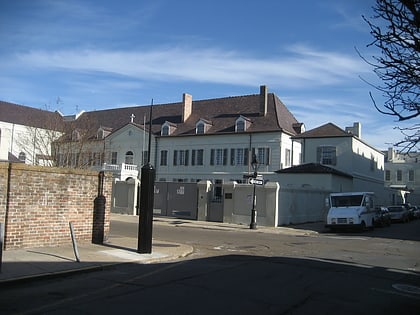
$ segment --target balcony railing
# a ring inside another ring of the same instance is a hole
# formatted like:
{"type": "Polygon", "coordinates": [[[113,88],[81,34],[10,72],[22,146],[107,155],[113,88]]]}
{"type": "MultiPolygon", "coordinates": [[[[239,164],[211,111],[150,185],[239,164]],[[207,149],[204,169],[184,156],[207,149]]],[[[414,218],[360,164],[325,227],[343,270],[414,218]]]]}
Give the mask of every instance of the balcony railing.
{"type": "Polygon", "coordinates": [[[139,171],[138,170],[138,166],[133,164],[128,164],[124,163],[120,164],[110,164],[104,163],[102,167],[103,172],[104,171],[109,171],[114,173],[114,176],[118,177],[121,180],[125,180],[128,178],[138,178],[139,171]]]}

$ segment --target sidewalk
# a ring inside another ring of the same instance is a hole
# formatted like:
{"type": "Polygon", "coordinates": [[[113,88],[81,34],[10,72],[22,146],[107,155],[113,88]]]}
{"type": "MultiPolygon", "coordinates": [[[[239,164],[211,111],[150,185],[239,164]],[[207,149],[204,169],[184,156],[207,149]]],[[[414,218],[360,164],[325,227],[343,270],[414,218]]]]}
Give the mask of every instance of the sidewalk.
{"type": "MultiPolygon", "coordinates": [[[[0,285],[21,282],[35,279],[39,277],[52,277],[75,272],[84,272],[103,269],[113,265],[130,262],[148,264],[168,261],[187,256],[193,252],[193,248],[188,245],[161,241],[152,239],[152,254],[137,254],[137,238],[121,237],[110,237],[102,246],[89,243],[82,243],[77,245],[80,262],[77,261],[71,241],[66,246],[34,248],[3,251],[0,278],[0,285]]],[[[223,223],[186,220],[173,218],[155,217],[153,225],[159,224],[192,228],[224,230],[235,230],[248,231],[252,233],[269,233],[299,235],[315,235],[319,232],[312,229],[283,227],[274,228],[266,227],[260,227],[256,230],[250,230],[249,226],[223,223]]],[[[120,221],[138,223],[138,216],[111,214],[111,221],[120,221]]],[[[320,227],[315,222],[311,227],[320,227]]]]}

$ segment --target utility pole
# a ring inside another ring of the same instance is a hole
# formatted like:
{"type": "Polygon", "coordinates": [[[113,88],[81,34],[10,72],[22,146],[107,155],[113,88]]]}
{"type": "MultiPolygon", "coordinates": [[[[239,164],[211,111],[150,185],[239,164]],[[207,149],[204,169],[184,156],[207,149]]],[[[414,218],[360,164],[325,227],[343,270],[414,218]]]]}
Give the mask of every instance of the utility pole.
{"type": "Polygon", "coordinates": [[[148,154],[148,162],[142,167],[141,172],[140,204],[139,215],[138,245],[137,252],[140,253],[152,253],[152,240],[153,218],[154,193],[155,175],[155,168],[150,164],[151,150],[152,117],[153,98],[150,106],[149,125],[148,154]]]}

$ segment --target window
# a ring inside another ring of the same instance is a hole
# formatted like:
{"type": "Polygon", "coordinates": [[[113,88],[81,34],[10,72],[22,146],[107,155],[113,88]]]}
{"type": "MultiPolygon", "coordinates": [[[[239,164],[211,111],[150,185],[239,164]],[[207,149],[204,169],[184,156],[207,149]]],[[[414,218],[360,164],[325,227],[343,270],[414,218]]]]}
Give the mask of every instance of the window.
{"type": "Polygon", "coordinates": [[[317,161],[322,164],[327,165],[336,165],[336,147],[330,146],[322,146],[317,148],[317,161]]]}
{"type": "MultiPolygon", "coordinates": [[[[258,148],[257,151],[256,156],[259,164],[262,165],[269,165],[270,163],[270,148],[258,148]]],[[[253,154],[255,154],[255,150],[253,147],[253,154]]]]}
{"type": "Polygon", "coordinates": [[[211,165],[226,165],[227,163],[227,161],[228,149],[211,149],[210,164],[211,165]]]}
{"type": "Polygon", "coordinates": [[[411,182],[413,182],[415,178],[413,177],[415,177],[414,170],[409,170],[408,175],[408,180],[411,182]]]}
{"type": "Polygon", "coordinates": [[[175,150],[174,153],[173,164],[174,166],[179,165],[188,165],[189,161],[189,150],[175,150]]]}
{"type": "Polygon", "coordinates": [[[196,125],[196,134],[204,134],[205,128],[205,127],[204,123],[200,122],[196,125]]]}
{"type": "Polygon", "coordinates": [[[285,149],[285,166],[287,167],[291,166],[291,150],[289,149],[285,149]]]}
{"type": "Polygon", "coordinates": [[[247,118],[241,115],[241,116],[236,119],[235,124],[235,132],[242,132],[246,131],[249,126],[250,122],[251,121],[247,118]]]}
{"type": "Polygon", "coordinates": [[[199,149],[197,150],[192,150],[191,165],[203,165],[204,159],[204,151],[203,149],[199,149]]]}
{"type": "Polygon", "coordinates": [[[246,148],[238,148],[236,149],[231,149],[231,165],[247,165],[248,163],[248,149],[246,148]]]}
{"type": "Polygon", "coordinates": [[[397,181],[402,181],[402,171],[401,170],[397,170],[397,181]]]}
{"type": "Polygon", "coordinates": [[[236,123],[236,132],[241,132],[245,131],[245,122],[242,120],[238,120],[236,123]]]}
{"type": "Polygon", "coordinates": [[[80,134],[78,130],[73,130],[72,135],[72,141],[79,141],[80,139],[80,134]]]}
{"type": "Polygon", "coordinates": [[[160,156],[160,165],[162,166],[166,166],[167,164],[168,151],[166,150],[162,150],[160,156]]]}
{"type": "Polygon", "coordinates": [[[111,164],[117,164],[117,157],[118,153],[116,152],[111,152],[111,164]]]}
{"type": "Polygon", "coordinates": [[[126,151],[125,159],[125,163],[128,164],[133,164],[134,162],[134,156],[132,151],[128,151],[127,153],[126,151]]]}
{"type": "Polygon", "coordinates": [[[197,157],[196,164],[197,165],[203,165],[204,163],[204,151],[203,149],[199,149],[198,151],[197,149],[197,154],[196,159],[197,157]]]}
{"type": "Polygon", "coordinates": [[[390,170],[385,170],[385,181],[390,181],[391,179],[391,174],[390,170]]]}
{"type": "Polygon", "coordinates": [[[161,134],[162,136],[166,136],[169,135],[169,126],[167,125],[163,125],[161,130],[161,134]]]}
{"type": "Polygon", "coordinates": [[[25,162],[26,160],[26,153],[24,152],[20,152],[18,158],[20,161],[25,162]]]}

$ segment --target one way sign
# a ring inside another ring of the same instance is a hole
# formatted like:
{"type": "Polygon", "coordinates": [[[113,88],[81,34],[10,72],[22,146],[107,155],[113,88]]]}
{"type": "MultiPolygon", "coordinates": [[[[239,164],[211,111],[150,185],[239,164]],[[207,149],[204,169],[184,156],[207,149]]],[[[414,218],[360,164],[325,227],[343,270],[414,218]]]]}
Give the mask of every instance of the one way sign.
{"type": "Polygon", "coordinates": [[[261,178],[250,178],[249,182],[250,184],[263,185],[264,183],[263,179],[261,178]]]}

